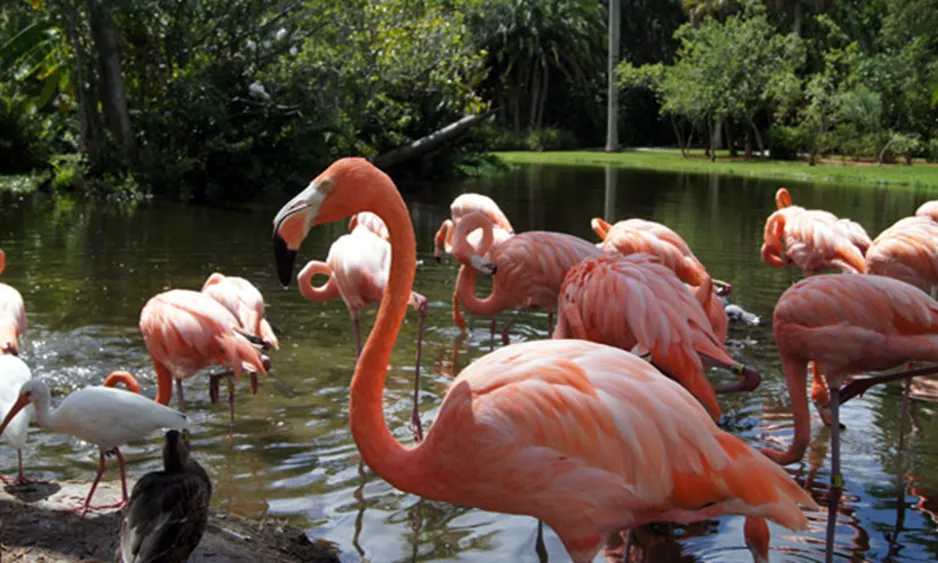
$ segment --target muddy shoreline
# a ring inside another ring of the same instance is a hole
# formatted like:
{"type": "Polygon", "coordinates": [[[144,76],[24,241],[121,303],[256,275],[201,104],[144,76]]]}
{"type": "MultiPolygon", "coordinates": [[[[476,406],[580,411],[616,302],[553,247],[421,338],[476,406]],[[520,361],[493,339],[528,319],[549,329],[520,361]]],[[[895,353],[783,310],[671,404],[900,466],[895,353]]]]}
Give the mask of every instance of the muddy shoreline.
{"type": "MultiPolygon", "coordinates": [[[[100,562],[114,562],[118,542],[120,513],[113,509],[88,512],[85,518],[63,510],[81,504],[90,487],[90,482],[74,481],[58,481],[54,483],[4,487],[0,492],[0,563],[26,562],[33,563],[63,563],[75,561],[100,562]]],[[[310,541],[302,531],[273,519],[255,521],[227,513],[212,511],[205,534],[189,561],[193,563],[241,563],[258,562],[281,563],[293,562],[314,563],[339,563],[338,550],[327,541],[310,541]]],[[[94,497],[94,504],[110,504],[120,499],[120,482],[102,482],[94,497]]]]}

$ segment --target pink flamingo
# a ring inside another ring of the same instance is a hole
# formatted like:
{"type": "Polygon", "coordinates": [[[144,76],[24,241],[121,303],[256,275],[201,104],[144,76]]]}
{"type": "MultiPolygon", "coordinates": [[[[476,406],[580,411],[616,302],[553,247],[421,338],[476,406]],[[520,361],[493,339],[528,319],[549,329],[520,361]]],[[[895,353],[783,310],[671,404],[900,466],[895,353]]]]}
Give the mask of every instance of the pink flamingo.
{"type": "Polygon", "coordinates": [[[773,330],[781,358],[793,411],[795,429],[793,442],[787,451],[762,450],[771,459],[783,465],[800,461],[808,445],[810,428],[806,391],[807,364],[813,360],[823,374],[829,393],[831,428],[831,495],[827,535],[827,561],[831,561],[837,510],[843,483],[840,466],[839,405],[877,383],[935,372],[938,368],[929,368],[855,380],[841,388],[844,377],[866,371],[890,369],[910,361],[938,361],[938,303],[921,290],[903,281],[876,275],[820,275],[801,280],[783,293],[774,310],[773,330]]]}
{"type": "Polygon", "coordinates": [[[641,219],[632,219],[620,221],[613,226],[600,218],[594,218],[591,222],[592,228],[603,241],[597,245],[607,252],[628,255],[639,253],[645,253],[656,257],[682,280],[689,285],[703,308],[716,334],[722,343],[726,341],[729,322],[721,299],[715,299],[713,290],[715,286],[717,296],[728,295],[732,288],[730,284],[712,279],[702,264],[692,252],[686,242],[674,231],[662,224],[641,219]]]}
{"type": "MultiPolygon", "coordinates": [[[[445,249],[445,253],[452,254],[452,247],[455,228],[464,216],[474,212],[481,212],[488,216],[493,224],[493,234],[495,243],[501,242],[514,234],[514,229],[510,222],[495,201],[487,196],[475,193],[465,193],[456,197],[450,205],[451,218],[444,220],[434,238],[434,256],[438,262],[441,257],[441,249],[445,249]]],[[[469,238],[473,247],[477,248],[478,239],[469,238]]]]}
{"type": "Polygon", "coordinates": [[[938,200],[932,200],[922,203],[917,209],[915,213],[916,216],[921,216],[928,217],[935,221],[938,221],[938,200]]]}
{"type": "Polygon", "coordinates": [[[389,177],[362,158],[345,158],[334,163],[278,212],[273,222],[278,273],[291,269],[294,254],[313,225],[338,221],[363,209],[377,212],[388,225],[393,251],[388,283],[375,324],[356,367],[351,385],[349,410],[351,431],[365,464],[396,488],[429,499],[497,512],[532,516],[552,526],[575,563],[590,563],[607,535],[652,521],[688,523],[732,513],[765,517],[791,529],[806,529],[808,522],[798,505],[817,509],[811,497],[782,469],[734,436],[719,429],[693,396],[648,363],[623,350],[583,340],[544,340],[506,346],[473,362],[453,382],[425,439],[410,449],[395,441],[383,414],[383,390],[393,346],[405,314],[415,274],[415,238],[407,208],[389,177]]]}
{"type": "Polygon", "coordinates": [[[807,276],[826,269],[836,269],[846,273],[866,273],[865,253],[871,242],[862,227],[850,220],[840,219],[831,213],[823,210],[808,210],[791,204],[790,196],[785,188],[780,188],[776,194],[777,210],[767,218],[764,230],[764,243],[761,249],[762,261],[773,267],[787,267],[794,262],[807,276]]]}
{"type": "MultiPolygon", "coordinates": [[[[348,308],[353,324],[356,358],[361,355],[360,311],[381,302],[387,285],[392,252],[390,243],[362,225],[358,225],[350,234],[341,236],[331,245],[326,262],[310,261],[297,276],[300,293],[308,300],[322,302],[341,297],[348,308]],[[312,285],[312,278],[317,274],[328,275],[328,280],[322,287],[312,285]]],[[[409,303],[418,311],[418,336],[415,366],[414,405],[412,417],[416,439],[422,440],[422,429],[418,410],[419,392],[419,379],[423,331],[427,305],[426,298],[415,292],[410,292],[409,303]]]]}
{"type": "MultiPolygon", "coordinates": [[[[27,328],[27,324],[24,301],[21,294],[14,288],[6,284],[0,283],[0,353],[19,355],[19,339],[27,328]]],[[[0,274],[5,268],[5,254],[0,248],[0,274]]]]}
{"type": "Polygon", "coordinates": [[[353,232],[357,226],[362,225],[384,240],[389,240],[389,234],[386,226],[383,221],[376,214],[369,212],[362,212],[355,215],[350,218],[348,228],[349,232],[353,232]]]}
{"type": "Polygon", "coordinates": [[[201,292],[211,297],[227,308],[234,315],[238,318],[241,330],[263,341],[265,349],[272,347],[279,350],[279,342],[273,328],[265,318],[265,303],[262,295],[256,287],[243,277],[229,276],[216,272],[211,274],[201,288],[201,292]]]}
{"type": "MultiPolygon", "coordinates": [[[[480,212],[472,212],[462,217],[454,235],[453,256],[463,264],[458,275],[456,292],[458,300],[471,314],[479,316],[493,316],[502,311],[511,309],[537,307],[548,311],[548,329],[552,330],[553,313],[557,306],[557,300],[564,277],[569,269],[587,257],[603,255],[602,251],[585,240],[567,234],[543,231],[531,231],[518,234],[493,247],[493,225],[488,216],[480,212]],[[489,297],[480,300],[475,294],[476,270],[493,276],[492,291],[489,297]],[[482,229],[482,240],[478,248],[473,248],[468,241],[468,234],[476,229],[482,229]]],[[[502,330],[503,343],[508,344],[508,330],[514,324],[512,319],[502,330]]],[[[460,314],[453,317],[457,325],[465,329],[465,321],[460,314]]]]}
{"type": "MultiPolygon", "coordinates": [[[[716,422],[722,415],[714,390],[704,372],[704,363],[728,369],[744,377],[743,383],[719,389],[715,392],[749,391],[757,387],[761,379],[759,372],[734,360],[714,333],[703,309],[693,295],[671,270],[649,254],[633,254],[628,256],[609,255],[586,259],[569,270],[564,280],[558,303],[558,323],[553,335],[555,339],[578,338],[630,350],[637,345],[649,351],[651,363],[675,379],[704,405],[716,422]]],[[[712,293],[708,277],[703,288],[712,293]]]]}
{"type": "Polygon", "coordinates": [[[938,224],[927,216],[915,216],[902,219],[882,232],[872,243],[866,255],[867,272],[871,274],[882,275],[902,280],[926,291],[931,291],[938,286],[938,224]]]}
{"type": "MultiPolygon", "coordinates": [[[[157,403],[168,405],[173,393],[172,383],[175,378],[180,408],[185,409],[182,380],[195,376],[203,368],[213,365],[223,365],[233,372],[235,381],[239,383],[242,367],[266,376],[266,367],[260,352],[252,345],[264,343],[241,330],[238,319],[224,306],[205,293],[177,289],[158,294],[149,300],[141,310],[139,326],[155,368],[158,381],[157,403]]],[[[210,375],[210,390],[213,403],[217,398],[218,379],[224,376],[228,382],[230,416],[234,424],[234,389],[228,373],[210,375]]],[[[252,378],[252,392],[256,393],[256,379],[252,378]]]]}

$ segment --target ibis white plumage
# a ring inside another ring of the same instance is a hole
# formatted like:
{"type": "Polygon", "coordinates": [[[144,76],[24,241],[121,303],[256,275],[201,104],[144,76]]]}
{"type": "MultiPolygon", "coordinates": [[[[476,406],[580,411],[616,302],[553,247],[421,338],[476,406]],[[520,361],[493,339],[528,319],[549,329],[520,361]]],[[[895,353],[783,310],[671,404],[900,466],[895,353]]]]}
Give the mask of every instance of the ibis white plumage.
{"type": "Polygon", "coordinates": [[[33,378],[21,387],[16,401],[0,425],[1,434],[21,410],[32,403],[35,408],[35,418],[39,426],[56,433],[68,434],[98,446],[100,450],[98,471],[88,496],[83,505],[75,509],[83,514],[89,509],[122,507],[128,500],[124,461],[118,447],[127,442],[141,439],[160,429],[188,429],[187,417],[181,413],[136,393],[104,386],[91,386],[77,391],[67,396],[56,409],[52,410],[50,389],[44,381],[33,378]],[[123,496],[122,501],[113,505],[91,506],[90,501],[105,469],[105,453],[112,451],[117,455],[120,466],[123,496]]]}
{"type": "MultiPolygon", "coordinates": [[[[26,363],[17,356],[4,354],[0,356],[0,416],[4,416],[11,408],[17,400],[21,387],[32,378],[30,370],[26,363]]],[[[24,484],[31,481],[25,478],[23,469],[22,450],[25,449],[29,423],[34,419],[34,409],[32,405],[28,405],[12,418],[9,424],[4,427],[2,436],[11,446],[17,450],[18,462],[18,476],[14,481],[0,475],[0,480],[17,484],[24,484]]]]}

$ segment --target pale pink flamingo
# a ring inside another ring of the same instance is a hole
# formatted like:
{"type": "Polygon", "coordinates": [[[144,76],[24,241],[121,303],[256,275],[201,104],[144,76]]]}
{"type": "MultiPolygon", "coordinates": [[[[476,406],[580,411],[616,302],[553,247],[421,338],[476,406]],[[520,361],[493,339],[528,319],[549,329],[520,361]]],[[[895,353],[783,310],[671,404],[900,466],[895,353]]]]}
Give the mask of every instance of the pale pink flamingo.
{"type": "Polygon", "coordinates": [[[1,435],[22,409],[32,405],[35,409],[35,418],[39,426],[56,433],[69,434],[99,447],[99,465],[96,477],[84,503],[75,509],[83,515],[90,509],[121,508],[128,500],[124,459],[118,447],[129,441],[141,439],[162,428],[188,428],[188,422],[185,415],[138,394],[140,390],[134,378],[127,372],[113,372],[103,385],[86,387],[70,394],[53,410],[51,406],[51,396],[49,388],[44,381],[32,378],[20,387],[16,401],[0,423],[1,435]],[[106,468],[105,454],[113,451],[116,455],[120,466],[122,493],[122,500],[114,505],[94,506],[89,503],[106,468]],[[113,388],[119,382],[129,387],[127,391],[113,388]]]}
{"type": "MultiPolygon", "coordinates": [[[[363,309],[376,305],[381,301],[387,284],[392,252],[390,243],[361,224],[349,234],[341,236],[331,245],[326,262],[310,261],[299,274],[297,280],[300,292],[308,300],[320,302],[341,297],[348,308],[353,324],[356,359],[361,355],[360,313],[363,309]],[[312,284],[312,279],[317,273],[328,276],[327,283],[318,287],[312,284]]],[[[411,291],[408,303],[418,311],[418,335],[415,365],[414,404],[412,419],[417,440],[422,439],[422,429],[419,414],[419,379],[423,331],[427,304],[425,296],[411,291]]]]}
{"type": "MultiPolygon", "coordinates": [[[[450,205],[450,218],[444,220],[434,238],[434,257],[439,261],[441,257],[441,250],[445,249],[445,253],[452,254],[452,247],[455,228],[463,217],[473,212],[481,212],[488,216],[493,224],[493,235],[495,244],[514,234],[514,229],[507,217],[494,200],[487,196],[475,193],[465,193],[456,197],[450,205]]],[[[478,240],[471,236],[470,244],[477,249],[478,240]]]]}
{"type": "Polygon", "coordinates": [[[901,219],[878,235],[866,253],[867,273],[887,276],[902,280],[928,292],[938,287],[938,223],[926,216],[915,216],[901,219]]]}
{"type": "Polygon", "coordinates": [[[918,207],[915,213],[916,216],[921,216],[928,217],[935,221],[938,221],[938,200],[932,200],[925,202],[918,207]]]}
{"type": "Polygon", "coordinates": [[[345,158],[334,163],[280,210],[273,220],[278,273],[291,270],[295,253],[313,225],[338,221],[361,210],[371,210],[383,217],[391,236],[392,252],[389,280],[374,328],[357,363],[351,386],[349,411],[351,431],[365,464],[397,489],[433,500],[502,513],[530,515],[545,522],[557,533],[575,563],[590,563],[607,535],[652,521],[687,523],[731,513],[765,517],[791,529],[806,529],[808,522],[798,504],[816,510],[817,504],[785,471],[735,437],[719,429],[692,395],[637,356],[616,348],[582,340],[544,340],[506,346],[473,362],[453,382],[425,439],[410,449],[395,441],[383,414],[383,391],[393,347],[405,314],[416,270],[415,238],[407,208],[390,178],[363,158],[345,158]]]}
{"type": "Polygon", "coordinates": [[[348,229],[350,233],[354,231],[356,227],[360,225],[365,227],[384,240],[389,240],[389,236],[386,225],[376,214],[369,212],[361,212],[351,217],[349,221],[348,229]]]}
{"type": "Polygon", "coordinates": [[[813,360],[823,374],[829,394],[831,437],[831,499],[829,505],[827,560],[831,561],[837,510],[843,483],[840,465],[839,405],[876,383],[935,372],[938,368],[929,368],[855,380],[841,388],[844,377],[866,371],[890,369],[910,361],[938,361],[938,303],[921,290],[903,281],[876,275],[820,275],[801,280],[783,293],[774,310],[773,329],[783,367],[792,406],[795,428],[793,442],[787,451],[762,450],[771,459],[783,465],[799,461],[808,445],[810,428],[806,391],[807,364],[813,360]]]}
{"type": "MultiPolygon", "coordinates": [[[[717,338],[704,311],[689,289],[656,257],[646,254],[633,254],[628,256],[608,255],[585,259],[567,272],[559,297],[557,326],[553,334],[554,339],[578,338],[630,350],[638,345],[649,352],[651,362],[663,372],[670,375],[701,402],[716,422],[722,415],[714,390],[704,372],[704,363],[724,368],[744,377],[744,382],[719,389],[715,392],[750,391],[757,387],[761,379],[759,372],[736,361],[717,338]]],[[[708,277],[702,287],[712,293],[708,277]]]]}
{"type": "MultiPolygon", "coordinates": [[[[0,283],[0,353],[19,355],[19,339],[27,328],[27,324],[24,301],[20,293],[14,288],[6,284],[0,283]]],[[[0,274],[5,268],[5,254],[0,248],[0,274]]]]}
{"type": "MultiPolygon", "coordinates": [[[[224,306],[206,294],[196,291],[176,289],[159,294],[150,299],[141,310],[139,326],[155,368],[158,382],[157,402],[166,406],[172,397],[174,379],[181,411],[185,409],[182,380],[195,376],[201,369],[214,365],[225,366],[233,372],[235,381],[239,382],[242,369],[266,375],[265,362],[253,343],[263,343],[241,330],[238,319],[224,306]]],[[[218,378],[225,377],[228,382],[230,416],[234,424],[234,391],[228,372],[210,375],[211,401],[217,400],[218,378]]],[[[252,392],[256,393],[256,379],[252,378],[252,392]]]]}
{"type": "MultiPolygon", "coordinates": [[[[548,311],[548,331],[553,329],[553,314],[557,306],[557,300],[564,277],[569,269],[588,257],[604,255],[602,251],[587,241],[568,234],[544,231],[530,231],[514,235],[506,241],[493,246],[493,225],[488,216],[480,212],[472,212],[462,217],[456,229],[452,256],[463,264],[459,270],[456,292],[459,303],[471,314],[490,318],[502,311],[536,307],[548,311]],[[476,270],[493,276],[491,295],[482,299],[475,296],[476,270]],[[478,248],[471,247],[467,235],[475,229],[482,229],[482,240],[478,248]]],[[[465,322],[456,306],[453,319],[461,328],[465,328],[465,322]]],[[[515,320],[511,320],[502,330],[503,343],[508,344],[508,331],[515,320]]]]}
{"type": "Polygon", "coordinates": [[[259,290],[246,279],[234,276],[226,276],[217,272],[213,272],[201,287],[201,292],[211,297],[227,308],[238,320],[243,331],[263,341],[265,349],[272,347],[279,350],[279,341],[272,327],[265,317],[265,305],[263,297],[259,290]]]}
{"type": "Polygon", "coordinates": [[[808,210],[791,204],[791,198],[786,188],[780,188],[776,194],[777,210],[768,217],[764,230],[764,242],[761,249],[762,261],[773,267],[787,267],[793,264],[800,268],[806,276],[828,269],[836,269],[846,273],[866,273],[865,254],[871,242],[867,234],[860,225],[847,219],[841,219],[828,211],[820,210],[808,210]]]}

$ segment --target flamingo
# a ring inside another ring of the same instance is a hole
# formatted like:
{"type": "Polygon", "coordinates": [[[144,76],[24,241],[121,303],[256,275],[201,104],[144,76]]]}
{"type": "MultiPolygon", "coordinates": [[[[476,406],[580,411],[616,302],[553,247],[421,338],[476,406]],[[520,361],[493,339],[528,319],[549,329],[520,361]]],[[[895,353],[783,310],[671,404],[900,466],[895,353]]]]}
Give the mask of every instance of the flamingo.
{"type": "Polygon", "coordinates": [[[121,519],[119,548],[122,563],[141,563],[153,561],[186,561],[199,543],[207,526],[212,488],[210,479],[200,464],[190,457],[190,448],[188,431],[171,430],[165,434],[163,450],[163,470],[146,474],[136,484],[121,519]]]}
{"type": "Polygon", "coordinates": [[[926,216],[915,216],[902,219],[878,235],[871,245],[866,255],[867,273],[881,275],[903,280],[926,291],[931,291],[938,287],[938,223],[926,216]]]}
{"type": "Polygon", "coordinates": [[[866,273],[865,254],[871,243],[869,237],[860,225],[847,219],[841,219],[828,211],[818,210],[808,210],[791,204],[791,196],[785,188],[780,188],[776,194],[777,209],[766,221],[761,255],[763,262],[773,267],[786,267],[792,262],[808,276],[819,271],[834,268],[846,273],[866,273]]]}
{"type": "Polygon", "coordinates": [[[273,328],[265,318],[265,304],[262,295],[256,287],[243,277],[229,276],[216,272],[211,274],[201,288],[201,292],[211,297],[227,308],[234,315],[238,318],[241,330],[263,340],[265,349],[272,347],[279,350],[279,342],[273,328]]]}
{"type": "MultiPolygon", "coordinates": [[[[307,300],[321,302],[341,297],[347,306],[352,320],[356,355],[356,359],[361,355],[360,311],[379,303],[385,292],[391,260],[391,246],[388,241],[380,237],[363,225],[359,225],[350,234],[341,236],[331,245],[326,262],[310,261],[298,275],[297,280],[300,292],[307,300]],[[329,276],[326,283],[319,287],[312,285],[312,279],[317,273],[329,276]]],[[[427,304],[426,297],[411,290],[408,303],[418,311],[418,325],[417,348],[415,364],[414,403],[412,418],[416,440],[420,440],[423,434],[418,410],[420,365],[423,333],[427,304]]]]}
{"type": "MultiPolygon", "coordinates": [[[[14,288],[6,284],[0,283],[0,353],[19,355],[19,337],[25,332],[27,325],[24,302],[21,294],[14,288]]],[[[0,274],[5,268],[5,254],[0,248],[0,274]]]]}
{"type": "MultiPolygon", "coordinates": [[[[722,413],[713,388],[704,373],[704,362],[731,370],[746,378],[742,384],[721,389],[717,392],[751,390],[758,386],[761,378],[759,372],[734,360],[713,332],[705,313],[690,291],[680,281],[675,274],[655,257],[647,254],[633,254],[628,256],[609,255],[586,259],[569,270],[564,280],[558,303],[558,323],[553,335],[554,339],[575,338],[593,341],[628,350],[638,345],[650,352],[651,362],[665,373],[670,374],[702,403],[715,421],[719,421],[722,413]]],[[[703,290],[713,293],[708,277],[703,290]]]]}
{"type": "Polygon", "coordinates": [[[938,200],[932,200],[925,202],[918,207],[915,213],[916,216],[922,216],[931,218],[933,220],[938,221],[938,200]]]}
{"type": "MultiPolygon", "coordinates": [[[[604,253],[592,244],[582,239],[568,234],[543,231],[531,231],[518,234],[493,247],[493,225],[488,216],[480,212],[472,212],[462,217],[454,235],[453,256],[462,263],[458,276],[456,292],[460,303],[472,314],[480,316],[491,316],[508,309],[538,307],[548,311],[548,329],[552,330],[552,317],[557,305],[557,300],[564,277],[569,269],[588,257],[600,256],[604,253]],[[493,276],[492,292],[489,297],[480,300],[475,294],[476,270],[493,276]],[[466,236],[474,230],[482,228],[482,240],[479,248],[472,248],[466,236]]],[[[503,343],[508,344],[508,331],[514,321],[510,321],[502,330],[503,343]]],[[[460,314],[455,320],[458,326],[465,329],[465,322],[460,314]]]]}
{"type": "Polygon", "coordinates": [[[349,221],[348,229],[350,233],[359,225],[364,226],[384,240],[389,240],[389,236],[386,225],[376,214],[369,212],[361,212],[351,217],[349,221]]]}
{"type": "MultiPolygon", "coordinates": [[[[139,326],[156,371],[158,382],[157,403],[168,405],[173,393],[172,383],[175,378],[180,408],[185,409],[182,381],[195,375],[202,369],[211,365],[219,364],[232,370],[237,383],[243,366],[266,376],[266,368],[260,353],[252,344],[251,336],[241,332],[238,319],[224,306],[204,293],[177,289],[158,294],[149,300],[141,310],[139,326]]],[[[228,384],[231,422],[234,423],[234,391],[229,377],[228,384]]],[[[227,374],[210,375],[213,403],[217,393],[217,379],[227,374]]],[[[256,380],[252,377],[252,392],[256,392],[256,380]]]]}
{"type": "Polygon", "coordinates": [[[827,533],[827,561],[831,561],[837,510],[843,484],[840,466],[839,405],[874,384],[934,372],[936,367],[856,380],[841,388],[842,378],[865,371],[890,369],[909,361],[938,361],[938,303],[921,290],[906,282],[878,275],[820,275],[801,280],[783,293],[774,309],[773,328],[782,363],[793,411],[795,429],[793,442],[786,452],[767,449],[762,452],[781,465],[799,461],[808,445],[810,426],[805,388],[807,363],[813,361],[822,372],[829,394],[831,437],[831,495],[827,533]]]}
{"type": "Polygon", "coordinates": [[[734,436],[719,429],[691,394],[631,352],[584,340],[544,340],[508,345],[473,362],[453,381],[424,440],[410,449],[395,441],[383,414],[383,390],[393,346],[403,320],[416,269],[415,235],[406,206],[391,179],[363,158],[346,158],[335,162],[279,210],[274,219],[275,255],[279,272],[291,270],[295,253],[313,225],[335,222],[364,209],[374,211],[387,223],[393,249],[389,279],[376,322],[358,362],[351,385],[349,411],[351,432],[365,464],[396,488],[429,499],[503,513],[529,515],[546,522],[557,533],[575,563],[591,562],[606,535],[651,521],[687,523],[731,513],[765,517],[791,529],[805,529],[808,522],[798,504],[815,510],[816,503],[784,470],[734,436]]]}
{"type": "Polygon", "coordinates": [[[602,240],[597,246],[610,253],[629,255],[636,253],[643,253],[656,256],[682,280],[690,286],[695,296],[703,308],[716,334],[721,342],[725,342],[728,334],[728,319],[721,299],[714,299],[712,288],[716,287],[716,294],[721,297],[729,294],[732,288],[730,284],[712,279],[702,264],[692,252],[682,237],[669,228],[659,223],[642,219],[632,219],[620,221],[612,225],[600,218],[593,218],[590,223],[594,231],[602,240]],[[701,290],[706,285],[706,291],[701,290]]]}
{"type": "Polygon", "coordinates": [[[51,409],[51,394],[48,386],[43,380],[31,379],[23,384],[19,391],[18,397],[0,424],[1,434],[21,410],[32,404],[35,408],[35,419],[40,426],[55,433],[69,434],[99,447],[99,465],[96,477],[84,504],[74,509],[83,515],[90,509],[121,508],[128,500],[124,459],[118,447],[129,441],[142,439],[159,429],[167,427],[181,429],[189,426],[185,415],[138,394],[139,388],[131,375],[125,372],[116,372],[108,377],[113,382],[127,382],[130,389],[126,391],[103,385],[86,387],[68,395],[55,410],[51,409]],[[106,467],[105,454],[114,451],[120,466],[122,493],[122,500],[114,505],[91,506],[90,502],[106,467]]]}
{"type": "MultiPolygon", "coordinates": [[[[465,193],[456,197],[451,204],[450,209],[451,217],[443,221],[440,228],[434,236],[434,257],[439,262],[441,258],[441,249],[445,249],[446,254],[452,254],[452,247],[455,228],[463,217],[473,212],[480,212],[488,216],[494,225],[493,234],[495,243],[501,242],[514,234],[514,229],[507,217],[494,200],[487,196],[475,193],[465,193]]],[[[469,239],[473,247],[477,247],[477,240],[469,239]]]]}

